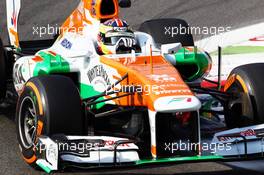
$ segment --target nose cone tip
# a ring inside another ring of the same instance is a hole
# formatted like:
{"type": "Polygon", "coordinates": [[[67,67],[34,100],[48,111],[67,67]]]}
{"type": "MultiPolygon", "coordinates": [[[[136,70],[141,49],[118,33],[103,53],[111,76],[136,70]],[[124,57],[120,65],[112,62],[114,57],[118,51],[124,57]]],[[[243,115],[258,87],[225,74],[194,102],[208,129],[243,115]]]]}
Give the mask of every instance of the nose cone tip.
{"type": "Polygon", "coordinates": [[[201,107],[201,103],[199,99],[197,97],[193,96],[171,96],[167,97],[161,97],[157,99],[154,103],[154,107],[157,112],[180,112],[195,111],[199,110],[201,107]]]}

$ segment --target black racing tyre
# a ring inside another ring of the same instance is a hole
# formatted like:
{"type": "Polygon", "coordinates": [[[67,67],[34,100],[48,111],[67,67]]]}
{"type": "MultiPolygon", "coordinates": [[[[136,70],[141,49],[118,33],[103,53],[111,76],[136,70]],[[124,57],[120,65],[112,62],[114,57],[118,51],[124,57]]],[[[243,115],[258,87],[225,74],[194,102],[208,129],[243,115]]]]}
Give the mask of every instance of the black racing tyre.
{"type": "Polygon", "coordinates": [[[6,92],[6,64],[5,53],[3,45],[1,38],[0,39],[0,100],[4,98],[5,98],[6,92]]]}
{"type": "Polygon", "coordinates": [[[34,150],[34,145],[40,135],[49,136],[58,134],[73,135],[84,135],[84,124],[80,96],[76,87],[72,80],[66,77],[57,75],[51,75],[49,76],[43,76],[31,78],[25,85],[24,89],[18,100],[16,114],[17,137],[24,160],[33,167],[36,168],[36,154],[34,150]]]}
{"type": "Polygon", "coordinates": [[[224,88],[226,92],[247,94],[241,99],[237,101],[239,103],[229,104],[226,108],[227,114],[225,117],[226,124],[228,128],[244,127],[252,125],[260,124],[264,124],[264,90],[263,92],[264,86],[263,78],[264,72],[264,63],[256,63],[254,64],[250,64],[241,66],[234,69],[231,73],[224,88]]]}
{"type": "Polygon", "coordinates": [[[155,19],[144,22],[140,27],[139,30],[140,31],[150,34],[153,38],[156,43],[161,45],[162,44],[178,43],[179,42],[184,46],[194,46],[193,36],[192,35],[189,29],[189,26],[186,21],[185,21],[181,19],[168,18],[166,19],[155,19]]]}

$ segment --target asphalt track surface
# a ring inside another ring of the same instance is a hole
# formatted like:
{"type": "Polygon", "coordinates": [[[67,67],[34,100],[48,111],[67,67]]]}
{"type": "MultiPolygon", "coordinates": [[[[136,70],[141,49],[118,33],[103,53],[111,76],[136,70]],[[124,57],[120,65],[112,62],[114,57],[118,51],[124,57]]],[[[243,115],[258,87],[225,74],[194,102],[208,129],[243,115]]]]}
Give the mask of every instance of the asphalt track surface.
{"type": "MultiPolygon", "coordinates": [[[[133,0],[131,9],[121,10],[121,16],[125,19],[136,29],[144,20],[156,18],[165,18],[167,17],[182,18],[188,21],[191,26],[209,27],[212,26],[216,27],[221,26],[225,27],[230,26],[234,29],[263,21],[264,15],[264,0],[185,0],[133,0]]],[[[122,175],[129,174],[137,175],[158,174],[180,174],[189,175],[193,174],[200,175],[206,174],[208,175],[237,174],[241,175],[258,174],[264,174],[263,161],[250,161],[248,162],[220,163],[212,162],[206,163],[184,164],[180,164],[168,167],[153,167],[148,169],[124,170],[118,170],[78,172],[74,174],[99,174],[114,175],[118,174],[122,175]]],[[[41,38],[37,35],[33,35],[33,26],[47,26],[47,24],[54,26],[61,24],[78,3],[78,0],[44,0],[23,0],[21,15],[19,23],[19,32],[22,40],[38,39],[51,38],[51,35],[46,35],[41,38]]],[[[39,172],[32,169],[23,162],[21,158],[16,139],[13,108],[0,111],[0,175],[25,175],[44,174],[43,172],[39,172]]],[[[0,35],[6,45],[8,43],[6,30],[5,9],[5,0],[1,0],[0,5],[0,35]]],[[[196,35],[195,40],[200,39],[207,36],[196,35]]],[[[69,172],[65,174],[73,174],[69,172]]]]}

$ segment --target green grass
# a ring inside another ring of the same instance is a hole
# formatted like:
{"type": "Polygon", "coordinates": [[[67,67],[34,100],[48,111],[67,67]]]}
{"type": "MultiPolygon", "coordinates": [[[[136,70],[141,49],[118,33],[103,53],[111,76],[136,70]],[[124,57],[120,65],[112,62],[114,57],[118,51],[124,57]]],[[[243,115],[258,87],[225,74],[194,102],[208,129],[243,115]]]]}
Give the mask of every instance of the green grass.
{"type": "MultiPolygon", "coordinates": [[[[242,54],[260,53],[264,53],[264,46],[230,46],[222,49],[222,54],[225,55],[242,54]]],[[[217,50],[216,52],[212,52],[211,54],[213,55],[217,55],[217,50]]]]}

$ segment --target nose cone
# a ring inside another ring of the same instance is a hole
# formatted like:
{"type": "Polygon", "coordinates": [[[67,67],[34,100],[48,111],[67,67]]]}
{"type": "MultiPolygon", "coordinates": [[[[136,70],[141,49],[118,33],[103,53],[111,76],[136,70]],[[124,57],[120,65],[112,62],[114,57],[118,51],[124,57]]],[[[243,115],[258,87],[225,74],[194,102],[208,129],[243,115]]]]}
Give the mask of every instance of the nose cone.
{"type": "Polygon", "coordinates": [[[201,103],[199,99],[197,97],[193,96],[189,95],[191,96],[173,96],[161,97],[154,101],[154,109],[158,112],[164,113],[177,112],[181,112],[196,111],[200,109],[201,107],[201,103]]]}
{"type": "Polygon", "coordinates": [[[125,98],[119,99],[116,104],[124,106],[144,106],[153,111],[160,112],[180,112],[197,111],[201,106],[200,102],[193,94],[191,90],[181,77],[180,73],[176,70],[174,66],[167,62],[164,57],[157,55],[152,57],[148,56],[138,56],[134,58],[130,57],[111,58],[111,56],[104,56],[100,57],[100,61],[115,69],[122,75],[128,73],[128,82],[123,81],[121,85],[133,85],[141,87],[141,93],[137,93],[129,99],[125,98]]]}

